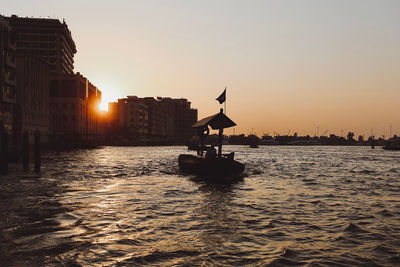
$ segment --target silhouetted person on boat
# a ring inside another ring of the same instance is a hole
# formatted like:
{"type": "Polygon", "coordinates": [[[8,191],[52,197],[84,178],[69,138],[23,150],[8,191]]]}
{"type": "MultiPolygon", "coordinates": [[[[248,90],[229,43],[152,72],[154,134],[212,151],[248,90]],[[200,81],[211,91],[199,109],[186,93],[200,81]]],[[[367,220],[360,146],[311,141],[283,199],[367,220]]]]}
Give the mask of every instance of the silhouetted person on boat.
{"type": "Polygon", "coordinates": [[[205,157],[207,158],[214,159],[216,158],[217,153],[215,148],[213,144],[212,146],[211,146],[207,148],[205,157]]]}

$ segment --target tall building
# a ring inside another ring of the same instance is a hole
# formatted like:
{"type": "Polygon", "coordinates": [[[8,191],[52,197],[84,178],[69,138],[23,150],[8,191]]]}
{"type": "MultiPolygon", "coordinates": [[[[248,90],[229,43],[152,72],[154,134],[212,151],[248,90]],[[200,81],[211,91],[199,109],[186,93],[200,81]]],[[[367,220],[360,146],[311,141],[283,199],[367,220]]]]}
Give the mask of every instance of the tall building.
{"type": "Polygon", "coordinates": [[[86,106],[87,104],[87,133],[88,137],[93,138],[93,137],[97,138],[98,136],[103,135],[103,123],[100,117],[100,112],[99,107],[101,100],[102,93],[101,92],[98,88],[88,81],[88,86],[87,101],[86,106]]]}
{"type": "Polygon", "coordinates": [[[28,51],[18,50],[16,54],[17,64],[17,101],[14,119],[14,137],[17,142],[21,142],[23,133],[27,131],[30,143],[33,143],[35,131],[39,130],[41,135],[41,142],[47,142],[48,140],[50,119],[49,110],[49,90],[48,86],[49,80],[49,71],[47,63],[33,55],[28,51]]]}
{"type": "Polygon", "coordinates": [[[120,127],[118,116],[119,110],[119,106],[118,102],[111,102],[109,103],[108,104],[108,110],[107,115],[105,121],[106,135],[111,136],[119,135],[120,127]]]}
{"type": "Polygon", "coordinates": [[[192,109],[191,104],[188,100],[183,98],[179,99],[175,99],[167,97],[156,97],[163,107],[164,111],[167,116],[172,117],[171,121],[167,122],[167,127],[166,131],[167,135],[172,135],[172,139],[173,143],[178,144],[185,144],[195,133],[194,128],[193,130],[192,125],[197,121],[198,115],[197,109],[192,109]]]}
{"type": "Polygon", "coordinates": [[[162,143],[167,143],[167,118],[168,116],[162,106],[159,101],[151,97],[146,97],[144,98],[140,98],[148,107],[148,141],[153,144],[162,143]]]}
{"type": "Polygon", "coordinates": [[[72,139],[79,139],[83,138],[92,139],[96,138],[99,133],[98,130],[99,126],[97,121],[98,115],[98,111],[97,107],[101,100],[101,92],[83,76],[79,73],[57,77],[50,80],[50,99],[51,131],[55,138],[72,139]]]}
{"type": "Polygon", "coordinates": [[[14,110],[16,102],[16,66],[15,49],[16,51],[15,42],[15,37],[8,22],[4,17],[0,15],[0,131],[5,130],[10,134],[12,133],[13,123],[13,118],[14,110]]]}
{"type": "Polygon", "coordinates": [[[175,99],[158,97],[157,99],[150,97],[140,98],[136,96],[128,96],[127,98],[119,99],[118,102],[109,104],[109,133],[113,135],[125,135],[129,134],[134,141],[146,142],[148,144],[185,144],[195,133],[192,126],[197,120],[197,110],[190,107],[191,103],[184,99],[175,99]]]}
{"type": "Polygon", "coordinates": [[[139,143],[147,143],[148,131],[148,107],[141,99],[136,96],[129,96],[123,99],[118,99],[118,110],[116,116],[118,123],[119,128],[132,138],[133,141],[139,143]]]}
{"type": "Polygon", "coordinates": [[[6,17],[16,38],[16,47],[17,51],[28,51],[33,55],[41,59],[47,63],[49,67],[49,88],[50,120],[50,134],[54,135],[55,139],[93,139],[102,133],[102,123],[99,119],[98,105],[101,100],[101,93],[98,88],[89,82],[87,78],[78,73],[74,74],[74,55],[77,51],[70,31],[65,21],[61,22],[57,19],[31,18],[24,18],[13,15],[10,17],[6,17]]]}
{"type": "Polygon", "coordinates": [[[61,22],[57,19],[31,18],[24,18],[13,15],[10,17],[6,17],[16,36],[16,45],[17,49],[24,49],[29,50],[36,56],[45,60],[50,67],[50,75],[55,76],[63,74],[73,74],[74,55],[77,51],[70,31],[65,21],[61,22]]]}

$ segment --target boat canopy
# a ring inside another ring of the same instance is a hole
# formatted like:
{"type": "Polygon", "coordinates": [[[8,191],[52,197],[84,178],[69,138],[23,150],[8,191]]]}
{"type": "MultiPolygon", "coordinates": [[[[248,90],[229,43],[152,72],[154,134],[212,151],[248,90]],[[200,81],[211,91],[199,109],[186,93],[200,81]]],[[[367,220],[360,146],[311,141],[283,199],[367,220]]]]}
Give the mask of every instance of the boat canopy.
{"type": "Polygon", "coordinates": [[[214,130],[219,129],[232,127],[237,125],[231,120],[231,119],[224,114],[223,113],[221,108],[221,112],[211,116],[202,119],[197,122],[193,125],[191,126],[194,128],[198,128],[202,127],[209,126],[214,130]]]}

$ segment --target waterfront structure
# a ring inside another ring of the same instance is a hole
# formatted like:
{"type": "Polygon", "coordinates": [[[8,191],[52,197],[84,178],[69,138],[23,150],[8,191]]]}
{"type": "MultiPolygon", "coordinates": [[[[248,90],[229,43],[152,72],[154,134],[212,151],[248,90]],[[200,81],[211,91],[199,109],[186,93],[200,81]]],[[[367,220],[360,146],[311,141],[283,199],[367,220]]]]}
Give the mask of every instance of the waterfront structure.
{"type": "Polygon", "coordinates": [[[128,96],[127,98],[119,99],[118,100],[117,108],[115,114],[116,124],[120,130],[130,137],[131,141],[135,142],[139,144],[146,144],[148,135],[148,107],[141,99],[136,96],[128,96]]]}
{"type": "Polygon", "coordinates": [[[38,129],[42,137],[40,142],[47,142],[48,140],[50,120],[49,109],[49,90],[48,86],[49,80],[49,71],[47,63],[33,55],[29,51],[23,50],[18,50],[16,54],[17,68],[17,102],[14,117],[14,126],[13,135],[16,141],[20,143],[22,142],[22,136],[24,132],[28,132],[29,141],[32,145],[34,141],[34,134],[38,129]]]}
{"type": "Polygon", "coordinates": [[[133,143],[160,144],[184,144],[195,134],[192,126],[197,120],[197,110],[190,107],[190,103],[185,99],[177,99],[157,97],[157,99],[150,97],[140,98],[136,96],[128,96],[127,98],[121,99],[114,103],[109,103],[109,114],[108,133],[111,135],[129,135],[133,143]]]}
{"type": "Polygon", "coordinates": [[[192,125],[196,122],[198,117],[198,113],[197,109],[192,109],[191,104],[188,100],[183,98],[179,99],[175,99],[167,97],[156,97],[163,107],[165,113],[172,118],[169,122],[167,120],[167,126],[166,133],[169,139],[172,137],[171,141],[175,144],[185,144],[195,133],[194,128],[193,130],[192,125]]]}
{"type": "MultiPolygon", "coordinates": [[[[116,137],[124,143],[131,144],[147,144],[148,122],[148,106],[141,101],[137,96],[127,96],[126,98],[122,98],[108,104],[107,136],[116,137]]],[[[116,139],[112,137],[112,141],[116,141],[116,139]]]]}
{"type": "Polygon", "coordinates": [[[0,131],[6,130],[10,134],[12,133],[13,123],[14,110],[16,102],[16,63],[15,52],[16,48],[15,43],[15,37],[10,26],[8,22],[4,17],[0,15],[0,131]]]}
{"type": "Polygon", "coordinates": [[[103,133],[102,121],[99,118],[98,106],[101,100],[101,94],[100,90],[79,73],[74,74],[74,55],[77,51],[70,31],[65,21],[61,22],[57,19],[37,18],[24,18],[13,15],[7,18],[7,19],[16,37],[16,47],[17,51],[28,51],[33,55],[43,60],[48,64],[49,72],[49,88],[50,120],[50,134],[57,140],[61,139],[66,140],[70,139],[74,140],[79,139],[92,139],[96,138],[103,133]]]}
{"type": "Polygon", "coordinates": [[[108,136],[114,136],[119,134],[119,127],[120,129],[118,116],[119,108],[118,110],[119,105],[118,102],[109,102],[108,105],[108,109],[107,114],[104,120],[104,124],[107,137],[108,136]]]}
{"type": "Polygon", "coordinates": [[[48,63],[50,70],[50,75],[55,76],[65,74],[73,74],[74,55],[77,51],[70,31],[64,20],[62,23],[57,19],[37,18],[24,18],[13,15],[7,18],[7,19],[15,34],[16,40],[16,45],[17,49],[24,49],[29,50],[36,56],[43,59],[48,63]]]}
{"type": "Polygon", "coordinates": [[[86,135],[92,139],[104,134],[103,133],[103,124],[100,118],[100,114],[99,107],[101,100],[102,92],[94,85],[88,81],[87,96],[86,106],[87,106],[86,112],[87,124],[86,135]]]}
{"type": "Polygon", "coordinates": [[[98,105],[101,100],[101,92],[83,76],[79,73],[60,76],[50,80],[50,103],[51,125],[51,131],[55,138],[69,139],[73,140],[82,138],[89,139],[93,139],[97,137],[99,133],[98,113],[97,114],[98,105]]]}
{"type": "Polygon", "coordinates": [[[148,141],[153,144],[164,143],[168,142],[166,132],[167,134],[167,121],[168,113],[166,113],[159,101],[152,97],[146,97],[141,99],[148,107],[148,141]]]}

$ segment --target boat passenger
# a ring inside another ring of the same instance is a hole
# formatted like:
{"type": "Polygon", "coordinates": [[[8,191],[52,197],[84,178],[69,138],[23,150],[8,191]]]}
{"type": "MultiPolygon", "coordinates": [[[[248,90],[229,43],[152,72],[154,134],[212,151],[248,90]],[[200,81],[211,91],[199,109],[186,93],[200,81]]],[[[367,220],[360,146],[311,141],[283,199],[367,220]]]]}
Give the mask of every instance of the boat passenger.
{"type": "Polygon", "coordinates": [[[215,158],[216,158],[216,150],[213,144],[212,146],[211,146],[207,148],[205,157],[208,158],[212,159],[215,158]]]}

